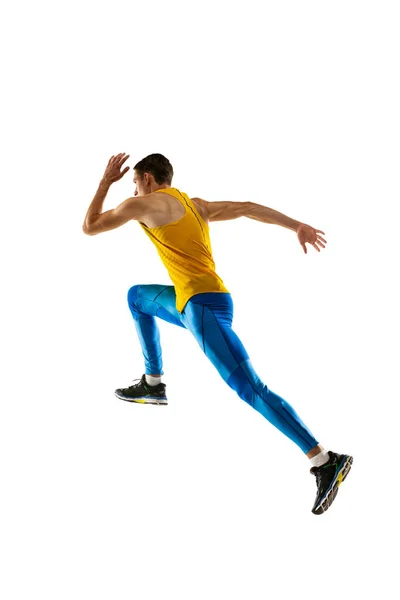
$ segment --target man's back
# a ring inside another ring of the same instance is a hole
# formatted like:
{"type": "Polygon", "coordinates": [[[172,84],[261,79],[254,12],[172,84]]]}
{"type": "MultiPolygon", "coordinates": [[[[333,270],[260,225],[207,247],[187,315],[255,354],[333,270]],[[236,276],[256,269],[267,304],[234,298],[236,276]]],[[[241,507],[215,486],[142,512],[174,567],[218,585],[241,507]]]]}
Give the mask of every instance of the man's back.
{"type": "MultiPolygon", "coordinates": [[[[175,188],[166,188],[158,190],[158,194],[164,193],[163,195],[159,200],[158,204],[154,206],[154,210],[143,220],[142,218],[141,223],[145,224],[148,228],[154,228],[172,223],[177,221],[183,217],[185,213],[185,209],[181,202],[174,196],[167,191],[170,189],[177,189],[175,188]]],[[[192,198],[191,201],[203,220],[208,224],[209,220],[207,211],[201,203],[200,199],[192,198]]]]}
{"type": "Polygon", "coordinates": [[[174,285],[176,292],[176,309],[181,313],[189,299],[195,294],[214,292],[229,292],[215,270],[215,265],[212,255],[212,250],[209,232],[209,227],[203,207],[191,200],[188,195],[175,188],[170,187],[160,189],[153,193],[156,197],[161,196],[161,201],[154,200],[154,208],[151,217],[146,217],[145,221],[139,221],[140,225],[154,245],[174,285]]]}

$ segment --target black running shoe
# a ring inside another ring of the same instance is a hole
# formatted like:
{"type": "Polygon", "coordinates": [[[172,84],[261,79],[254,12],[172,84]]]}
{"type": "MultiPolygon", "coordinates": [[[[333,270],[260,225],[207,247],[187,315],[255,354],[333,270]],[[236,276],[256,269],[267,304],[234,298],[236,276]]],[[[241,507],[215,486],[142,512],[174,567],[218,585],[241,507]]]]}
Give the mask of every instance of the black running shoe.
{"type": "Polygon", "coordinates": [[[115,394],[118,398],[127,401],[141,403],[164,405],[167,405],[168,403],[165,391],[166,389],[166,384],[162,383],[155,386],[151,386],[146,383],[145,375],[144,373],[140,380],[133,380],[140,382],[127,388],[116,389],[115,394]]]}
{"type": "Polygon", "coordinates": [[[321,514],[327,511],[336,497],[339,487],[346,477],[350,470],[353,462],[353,457],[343,454],[337,454],[328,450],[329,457],[328,462],[318,467],[311,467],[310,472],[315,475],[318,489],[316,499],[312,511],[315,514],[321,514]]]}

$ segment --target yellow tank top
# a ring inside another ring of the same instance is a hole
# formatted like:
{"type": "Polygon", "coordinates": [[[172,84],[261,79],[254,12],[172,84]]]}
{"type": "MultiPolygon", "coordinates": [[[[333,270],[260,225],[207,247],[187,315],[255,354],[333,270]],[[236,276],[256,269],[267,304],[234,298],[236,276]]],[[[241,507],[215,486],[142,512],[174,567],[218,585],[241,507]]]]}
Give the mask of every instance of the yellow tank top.
{"type": "Polygon", "coordinates": [[[180,219],[172,223],[154,228],[150,228],[139,222],[141,226],[155,246],[162,261],[165,266],[174,285],[176,294],[176,307],[179,313],[182,313],[186,304],[191,297],[199,293],[216,292],[222,292],[229,293],[222,280],[215,271],[215,264],[213,258],[208,224],[202,218],[188,195],[175,188],[166,188],[158,191],[170,194],[179,200],[185,208],[185,215],[180,219]]]}

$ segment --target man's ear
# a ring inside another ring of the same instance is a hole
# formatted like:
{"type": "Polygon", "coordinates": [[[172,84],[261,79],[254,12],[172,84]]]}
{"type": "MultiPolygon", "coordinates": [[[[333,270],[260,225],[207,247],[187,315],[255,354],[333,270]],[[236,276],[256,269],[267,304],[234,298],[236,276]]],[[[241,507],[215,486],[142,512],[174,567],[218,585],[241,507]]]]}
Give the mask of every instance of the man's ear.
{"type": "Polygon", "coordinates": [[[154,176],[150,173],[145,173],[144,175],[146,184],[149,185],[157,183],[155,181],[155,180],[154,176]]]}

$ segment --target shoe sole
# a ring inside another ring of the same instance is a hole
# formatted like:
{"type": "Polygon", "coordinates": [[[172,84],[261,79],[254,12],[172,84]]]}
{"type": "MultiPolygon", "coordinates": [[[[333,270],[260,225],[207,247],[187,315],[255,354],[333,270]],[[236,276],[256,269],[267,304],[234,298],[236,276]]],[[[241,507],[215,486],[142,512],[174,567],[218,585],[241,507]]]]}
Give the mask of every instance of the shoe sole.
{"type": "Polygon", "coordinates": [[[120,399],[126,401],[134,403],[148,404],[159,405],[168,405],[168,402],[166,398],[164,398],[158,399],[153,397],[139,398],[130,398],[119,395],[115,393],[115,396],[120,399]]]}
{"type": "Polygon", "coordinates": [[[353,457],[349,456],[343,459],[343,465],[341,466],[322,500],[320,502],[312,511],[315,514],[322,514],[327,511],[333,502],[337,495],[339,487],[346,478],[352,466],[353,461],[353,457]]]}

